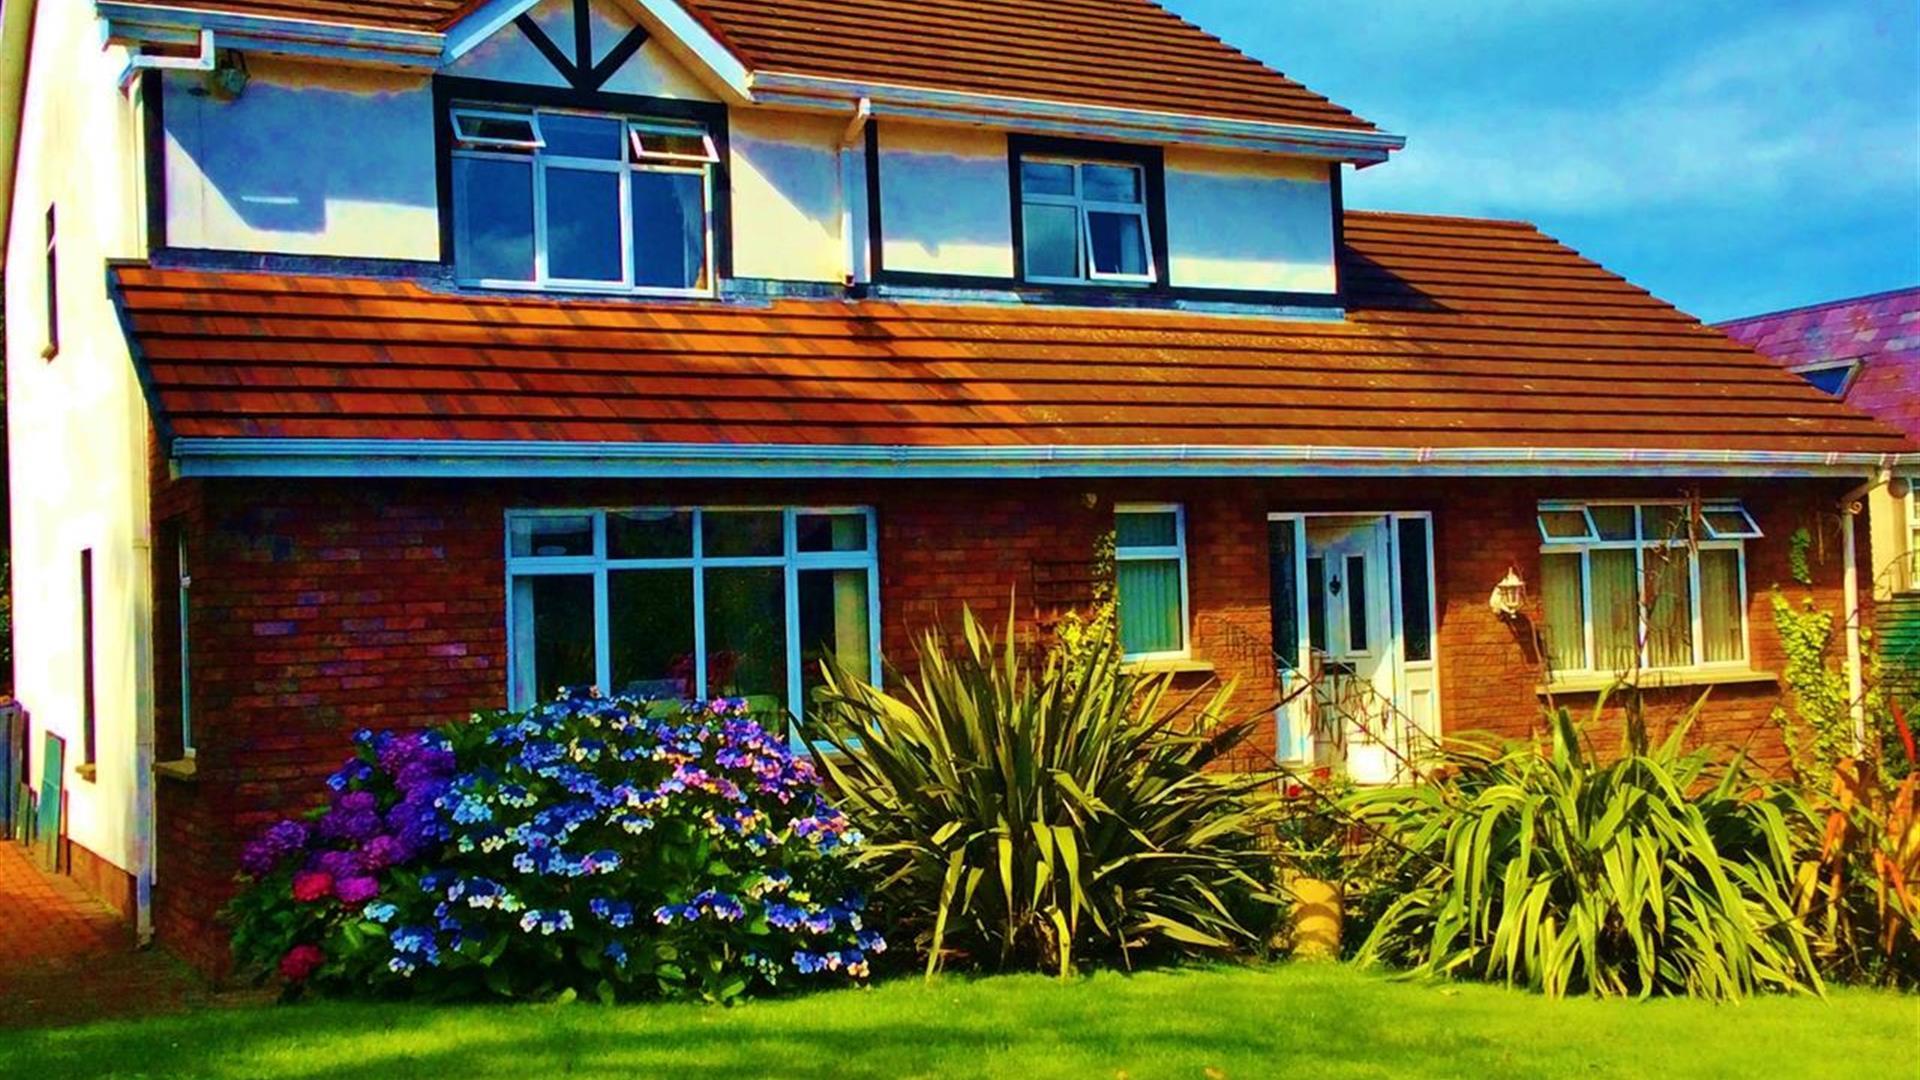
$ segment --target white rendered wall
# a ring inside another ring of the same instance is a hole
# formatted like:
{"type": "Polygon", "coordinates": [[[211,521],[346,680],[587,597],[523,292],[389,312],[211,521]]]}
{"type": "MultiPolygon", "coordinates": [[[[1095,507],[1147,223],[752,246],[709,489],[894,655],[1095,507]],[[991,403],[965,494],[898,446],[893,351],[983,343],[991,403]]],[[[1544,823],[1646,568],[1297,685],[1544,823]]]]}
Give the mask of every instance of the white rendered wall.
{"type": "Polygon", "coordinates": [[[1170,283],[1176,287],[1331,293],[1335,291],[1332,186],[1324,164],[1264,155],[1223,153],[1171,147],[1165,153],[1166,193],[1170,283]]]}
{"type": "Polygon", "coordinates": [[[136,872],[145,861],[141,828],[151,815],[150,626],[147,413],[105,285],[106,258],[143,256],[139,108],[115,91],[125,53],[101,48],[90,4],[41,3],[34,36],[6,273],[7,408],[10,456],[15,689],[33,722],[32,782],[40,785],[43,733],[50,731],[66,739],[69,838],[123,869],[136,872]],[[98,758],[94,779],[81,777],[83,676],[80,552],[93,550],[98,758]],[[49,203],[58,207],[60,350],[46,359],[44,224],[49,203]]]}
{"type": "MultiPolygon", "coordinates": [[[[731,180],[735,276],[839,283],[848,271],[848,255],[842,228],[843,181],[839,141],[847,125],[844,119],[785,112],[734,110],[730,116],[731,180]]],[[[854,199],[864,201],[864,173],[857,173],[854,199]]]]}
{"type": "Polygon", "coordinates": [[[436,260],[440,257],[432,96],[429,81],[416,75],[325,67],[263,58],[249,60],[252,81],[237,100],[223,103],[199,93],[202,78],[196,73],[169,74],[164,112],[166,128],[167,234],[169,246],[316,255],[436,260]]]}
{"type": "Polygon", "coordinates": [[[1005,133],[971,128],[919,125],[886,119],[879,126],[883,268],[888,271],[919,272],[1009,279],[1014,271],[1007,139],[1005,133]]]}

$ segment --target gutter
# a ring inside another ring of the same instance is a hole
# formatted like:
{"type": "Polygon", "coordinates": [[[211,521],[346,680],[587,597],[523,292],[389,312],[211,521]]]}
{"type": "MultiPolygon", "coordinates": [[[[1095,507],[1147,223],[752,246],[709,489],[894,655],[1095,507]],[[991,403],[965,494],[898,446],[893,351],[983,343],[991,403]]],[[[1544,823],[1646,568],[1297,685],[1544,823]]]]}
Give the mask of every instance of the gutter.
{"type": "Polygon", "coordinates": [[[759,72],[752,79],[753,99],[759,104],[844,112],[862,100],[870,100],[873,116],[1009,127],[1037,133],[1127,141],[1176,142],[1230,149],[1263,151],[1367,165],[1385,161],[1390,153],[1405,147],[1405,137],[1388,133],[1185,114],[783,73],[759,72]]]}
{"type": "Polygon", "coordinates": [[[135,47],[155,45],[197,47],[204,32],[217,33],[222,48],[273,54],[431,70],[439,68],[445,46],[445,34],[385,29],[315,21],[96,0],[96,13],[102,21],[105,44],[135,47]]]}
{"type": "Polygon", "coordinates": [[[182,477],[512,478],[517,477],[995,479],[1128,477],[1441,476],[1470,477],[1545,476],[1823,477],[1860,479],[1890,467],[1903,456],[1836,452],[1550,448],[1399,448],[1270,446],[825,446],[777,444],[571,443],[355,439],[185,438],[170,442],[174,469],[182,477]]]}

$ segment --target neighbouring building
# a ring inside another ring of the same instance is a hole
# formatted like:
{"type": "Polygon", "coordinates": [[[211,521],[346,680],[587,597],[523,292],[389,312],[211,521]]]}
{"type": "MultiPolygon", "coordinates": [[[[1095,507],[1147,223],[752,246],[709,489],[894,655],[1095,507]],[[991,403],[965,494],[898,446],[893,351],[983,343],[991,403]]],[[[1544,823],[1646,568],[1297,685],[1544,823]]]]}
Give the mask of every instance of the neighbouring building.
{"type": "Polygon", "coordinates": [[[36,732],[64,739],[73,871],[199,964],[222,962],[216,923],[243,836],[309,800],[359,728],[433,724],[584,683],[662,695],[742,695],[802,713],[821,655],[882,673],[964,605],[1030,632],[1091,601],[1111,571],[1129,658],[1186,680],[1237,679],[1245,707],[1270,715],[1260,753],[1388,781],[1398,752],[1455,731],[1530,732],[1548,698],[1582,709],[1623,678],[1665,715],[1713,690],[1696,737],[1777,761],[1778,644],[1766,600],[1806,529],[1816,601],[1850,611],[1862,589],[1856,494],[1919,461],[1915,439],[1818,390],[1524,223],[1345,210],[1344,170],[1384,166],[1403,141],[1144,0],[806,0],[42,0],[6,0],[3,68],[1,141],[18,140],[5,250],[18,690],[36,732]]]}
{"type": "MultiPolygon", "coordinates": [[[[1830,395],[1920,440],[1920,286],[1750,317],[1721,324],[1729,336],[1753,346],[1830,395]]],[[[1873,589],[1875,641],[1887,690],[1913,708],[1920,708],[1920,492],[1910,476],[1893,476],[1867,493],[1871,531],[1871,563],[1865,569],[1873,589]]]]}

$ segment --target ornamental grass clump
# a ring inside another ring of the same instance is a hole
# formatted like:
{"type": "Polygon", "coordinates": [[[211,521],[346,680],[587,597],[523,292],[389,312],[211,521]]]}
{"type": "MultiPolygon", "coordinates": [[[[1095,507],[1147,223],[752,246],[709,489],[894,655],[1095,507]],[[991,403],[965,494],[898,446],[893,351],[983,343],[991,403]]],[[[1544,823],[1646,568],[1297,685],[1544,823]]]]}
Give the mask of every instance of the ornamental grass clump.
{"type": "Polygon", "coordinates": [[[1359,792],[1347,801],[1362,826],[1376,837],[1372,896],[1360,898],[1373,923],[1357,957],[1435,975],[1490,979],[1560,995],[1631,996],[1682,995],[1729,1001],[1762,990],[1820,992],[1822,985],[1807,932],[1792,901],[1796,843],[1783,799],[1759,795],[1739,764],[1717,769],[1704,754],[1683,749],[1697,707],[1656,747],[1631,712],[1622,753],[1609,763],[1594,760],[1564,707],[1552,714],[1553,745],[1447,750],[1441,781],[1415,788],[1359,792]]]}
{"type": "Polygon", "coordinates": [[[354,758],[329,779],[329,806],[268,828],[243,853],[243,891],[230,907],[236,956],[244,968],[276,972],[293,989],[454,997],[492,994],[515,999],[693,997],[722,1002],[819,978],[862,979],[887,942],[863,920],[864,896],[850,861],[862,839],[820,792],[814,768],[734,702],[663,707],[573,693],[524,713],[493,713],[437,731],[403,735],[360,733],[354,758]]]}
{"type": "Polygon", "coordinates": [[[896,697],[843,670],[831,670],[805,725],[819,764],[855,825],[870,839],[856,860],[875,876],[875,905],[899,938],[911,935],[931,975],[946,964],[1068,972],[1087,963],[1135,964],[1154,957],[1259,950],[1277,919],[1276,864],[1267,842],[1273,777],[1216,768],[1246,742],[1254,723],[1223,720],[1229,690],[1175,700],[1167,678],[1126,673],[1111,639],[1051,651],[1036,665],[1016,646],[1012,630],[999,642],[968,611],[957,650],[930,632],[918,647],[919,666],[896,697]]]}

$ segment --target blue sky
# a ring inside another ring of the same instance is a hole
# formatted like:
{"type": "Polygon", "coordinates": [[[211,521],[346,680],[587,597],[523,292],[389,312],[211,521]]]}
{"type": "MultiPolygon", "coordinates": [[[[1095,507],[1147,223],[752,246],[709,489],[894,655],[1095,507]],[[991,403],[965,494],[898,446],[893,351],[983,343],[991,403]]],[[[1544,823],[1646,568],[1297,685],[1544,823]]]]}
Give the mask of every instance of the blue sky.
{"type": "Polygon", "coordinates": [[[1682,308],[1711,321],[1920,283],[1920,3],[1900,0],[1162,0],[1175,11],[1410,142],[1391,162],[1349,177],[1349,206],[1526,219],[1682,308]]]}

